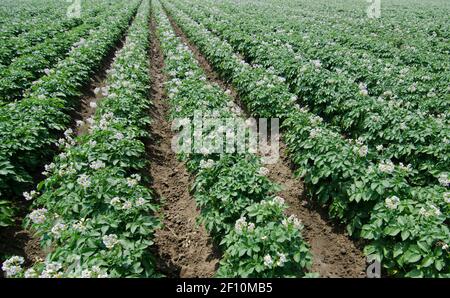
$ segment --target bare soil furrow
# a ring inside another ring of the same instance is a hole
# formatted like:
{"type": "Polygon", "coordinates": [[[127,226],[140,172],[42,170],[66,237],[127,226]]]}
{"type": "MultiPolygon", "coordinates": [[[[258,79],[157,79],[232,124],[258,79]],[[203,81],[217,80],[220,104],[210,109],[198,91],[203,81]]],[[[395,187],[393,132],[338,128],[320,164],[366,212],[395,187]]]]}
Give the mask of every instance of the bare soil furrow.
{"type": "Polygon", "coordinates": [[[79,125],[75,124],[75,131],[77,135],[82,135],[88,132],[90,125],[87,120],[95,114],[96,104],[108,95],[107,90],[107,83],[106,81],[108,73],[114,61],[116,53],[123,47],[126,36],[123,36],[117,43],[117,45],[110,52],[104,60],[101,67],[91,79],[90,84],[84,88],[77,113],[72,117],[76,120],[81,120],[83,124],[79,125]]]}
{"type": "Polygon", "coordinates": [[[194,180],[188,173],[183,163],[178,160],[176,154],[172,151],[171,142],[173,135],[170,122],[168,118],[169,108],[164,89],[165,77],[163,71],[164,61],[155,30],[156,23],[152,17],[151,28],[151,69],[152,87],[151,92],[152,104],[151,113],[152,123],[150,128],[151,139],[147,146],[151,161],[150,172],[152,179],[152,187],[162,204],[163,227],[155,233],[156,250],[158,269],[169,277],[212,277],[215,273],[219,258],[217,250],[204,227],[196,224],[196,219],[199,215],[194,198],[190,195],[189,190],[194,180]]]}

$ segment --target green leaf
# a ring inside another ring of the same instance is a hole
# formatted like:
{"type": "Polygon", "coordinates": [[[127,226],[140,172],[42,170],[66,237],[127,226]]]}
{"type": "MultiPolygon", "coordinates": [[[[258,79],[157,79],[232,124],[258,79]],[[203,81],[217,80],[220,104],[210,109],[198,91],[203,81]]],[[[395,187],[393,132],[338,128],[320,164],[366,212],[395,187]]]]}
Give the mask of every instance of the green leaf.
{"type": "Polygon", "coordinates": [[[384,232],[388,235],[392,236],[396,236],[401,231],[400,228],[396,227],[386,227],[384,230],[384,232]]]}
{"type": "Polygon", "coordinates": [[[405,277],[414,278],[419,278],[423,277],[423,272],[419,271],[421,270],[415,269],[411,271],[406,274],[405,277]]]}
{"type": "Polygon", "coordinates": [[[401,237],[403,241],[407,240],[410,234],[410,232],[406,230],[403,230],[401,233],[401,237]]]}
{"type": "Polygon", "coordinates": [[[429,267],[433,262],[434,261],[432,256],[428,256],[426,257],[422,260],[421,266],[422,265],[424,267],[429,267]]]}
{"type": "Polygon", "coordinates": [[[414,263],[420,260],[422,256],[419,254],[414,252],[408,251],[404,254],[405,261],[409,263],[414,263]]]}

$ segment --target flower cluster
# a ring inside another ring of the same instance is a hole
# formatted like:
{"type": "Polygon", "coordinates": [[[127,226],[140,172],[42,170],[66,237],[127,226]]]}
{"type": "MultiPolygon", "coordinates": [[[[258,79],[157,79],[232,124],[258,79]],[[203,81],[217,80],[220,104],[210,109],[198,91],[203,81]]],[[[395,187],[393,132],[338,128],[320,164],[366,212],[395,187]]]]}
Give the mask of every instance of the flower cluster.
{"type": "Polygon", "coordinates": [[[119,243],[119,240],[117,236],[118,235],[112,234],[108,235],[103,236],[102,240],[104,245],[107,247],[105,248],[111,249],[117,244],[119,243]]]}
{"type": "Polygon", "coordinates": [[[100,160],[96,160],[98,161],[95,161],[90,164],[90,168],[95,169],[93,170],[97,170],[105,167],[106,166],[104,162],[100,160]]]}
{"type": "Polygon", "coordinates": [[[309,138],[313,139],[317,137],[321,132],[321,128],[315,128],[311,129],[309,136],[309,138]]]}
{"type": "Polygon", "coordinates": [[[418,213],[422,216],[427,217],[436,216],[440,216],[442,213],[439,208],[432,204],[429,204],[427,207],[429,208],[421,207],[418,213]]]}
{"type": "Polygon", "coordinates": [[[450,192],[445,192],[444,195],[444,199],[445,203],[450,204],[450,192]]]}
{"type": "Polygon", "coordinates": [[[29,201],[36,197],[39,193],[37,191],[33,190],[29,192],[24,192],[23,195],[25,199],[25,200],[29,201]]]}
{"type": "Polygon", "coordinates": [[[141,176],[138,174],[132,174],[130,178],[127,178],[127,184],[129,187],[133,187],[137,185],[138,185],[138,184],[141,180],[141,176]]]}
{"type": "Polygon", "coordinates": [[[361,157],[365,157],[367,155],[368,151],[368,146],[364,145],[364,146],[359,147],[358,151],[358,155],[361,157]]]}
{"type": "Polygon", "coordinates": [[[5,273],[7,277],[13,277],[17,275],[23,271],[22,267],[21,267],[24,262],[24,258],[19,256],[14,256],[3,262],[2,269],[5,273]]]}
{"type": "Polygon", "coordinates": [[[264,261],[264,266],[269,267],[267,268],[272,268],[274,264],[279,267],[283,267],[284,265],[287,261],[286,255],[282,253],[277,252],[277,256],[275,259],[277,261],[274,261],[274,258],[273,258],[269,255],[265,255],[263,259],[264,261]]]}
{"type": "Polygon", "coordinates": [[[205,169],[209,169],[213,167],[214,165],[214,160],[210,159],[206,160],[206,161],[202,159],[200,162],[200,168],[205,169]]]}
{"type": "Polygon", "coordinates": [[[385,173],[393,173],[393,172],[395,168],[394,164],[390,161],[383,161],[385,162],[380,162],[378,166],[379,171],[385,173]]]}
{"type": "Polygon", "coordinates": [[[60,278],[64,275],[63,274],[60,270],[62,269],[62,264],[57,262],[50,262],[45,264],[45,267],[40,276],[40,278],[60,278]]]}
{"type": "Polygon", "coordinates": [[[247,223],[246,218],[244,217],[242,217],[236,221],[235,225],[235,229],[236,233],[241,234],[243,233],[243,231],[253,232],[255,228],[255,224],[253,223],[247,223]]]}
{"type": "Polygon", "coordinates": [[[385,203],[387,208],[390,209],[396,209],[400,203],[400,199],[396,196],[392,196],[390,197],[385,199],[385,203]]]}
{"type": "Polygon", "coordinates": [[[283,198],[279,196],[276,196],[272,199],[274,200],[269,201],[269,204],[274,205],[274,204],[279,205],[281,206],[285,204],[285,202],[284,198],[283,198]]]}
{"type": "Polygon", "coordinates": [[[449,174],[447,173],[441,173],[439,176],[438,180],[441,185],[445,187],[448,187],[450,184],[449,174]]]}
{"type": "Polygon", "coordinates": [[[303,227],[301,220],[296,217],[296,216],[292,214],[289,217],[282,220],[282,225],[286,227],[290,226],[288,225],[293,225],[296,229],[300,230],[304,228],[303,227]]]}
{"type": "Polygon", "coordinates": [[[72,225],[72,228],[76,231],[82,233],[86,231],[86,218],[85,220],[84,218],[76,222],[72,225]]]}
{"type": "Polygon", "coordinates": [[[46,219],[47,209],[45,208],[39,208],[41,209],[37,209],[31,212],[28,216],[32,222],[36,224],[40,224],[44,223],[46,219]]]}
{"type": "Polygon", "coordinates": [[[81,174],[77,180],[77,183],[82,186],[82,187],[87,188],[91,186],[91,181],[90,177],[86,174],[81,174]]]}
{"type": "Polygon", "coordinates": [[[65,231],[66,229],[66,225],[62,223],[57,223],[52,227],[51,232],[54,236],[55,238],[59,238],[61,237],[61,233],[65,231]]]}
{"type": "Polygon", "coordinates": [[[108,276],[107,272],[104,270],[103,270],[98,266],[94,266],[90,269],[84,269],[81,273],[81,278],[107,278],[108,276]]]}

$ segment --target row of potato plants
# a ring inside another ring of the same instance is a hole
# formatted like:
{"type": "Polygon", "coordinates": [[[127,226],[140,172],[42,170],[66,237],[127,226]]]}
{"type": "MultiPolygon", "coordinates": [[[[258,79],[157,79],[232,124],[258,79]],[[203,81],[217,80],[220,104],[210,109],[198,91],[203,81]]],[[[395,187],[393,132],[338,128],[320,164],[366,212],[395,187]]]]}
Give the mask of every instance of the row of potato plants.
{"type": "Polygon", "coordinates": [[[0,48],[0,69],[1,69],[10,64],[12,60],[21,55],[30,51],[32,47],[53,37],[60,34],[62,32],[68,31],[82,23],[81,19],[75,18],[63,19],[60,21],[56,21],[51,19],[47,19],[47,23],[39,24],[40,25],[31,31],[15,36],[9,37],[3,41],[2,45],[0,48]]]}
{"type": "MultiPolygon", "coordinates": [[[[263,167],[259,157],[250,153],[210,153],[211,148],[203,147],[202,153],[183,152],[179,157],[184,160],[189,171],[195,175],[195,181],[192,190],[197,204],[201,211],[199,221],[203,223],[213,238],[219,242],[223,253],[217,273],[217,277],[289,277],[316,276],[308,272],[312,259],[307,245],[301,235],[302,224],[295,216],[288,217],[283,213],[286,206],[283,198],[276,196],[279,187],[267,178],[267,169],[263,167]]],[[[233,99],[218,86],[209,83],[203,71],[189,49],[174,32],[169,21],[163,12],[159,3],[155,3],[154,8],[158,26],[157,32],[165,58],[165,65],[164,69],[168,76],[168,80],[165,86],[168,93],[171,108],[170,113],[171,119],[182,119],[187,122],[182,126],[192,125],[188,120],[193,120],[195,111],[202,111],[203,115],[216,115],[221,119],[236,119],[237,115],[231,112],[230,107],[234,106],[233,99]]],[[[220,124],[223,129],[233,133],[235,128],[220,124]]],[[[187,135],[184,141],[191,140],[192,135],[187,135]]]]}
{"type": "MultiPolygon", "coordinates": [[[[252,38],[254,43],[261,42],[266,44],[266,40],[262,41],[260,40],[270,37],[269,43],[273,42],[276,44],[271,46],[281,47],[283,46],[291,51],[290,55],[293,56],[295,54],[292,47],[303,46],[305,50],[309,48],[309,51],[321,51],[325,45],[319,45],[316,41],[314,44],[314,49],[310,46],[303,45],[312,43],[309,39],[312,37],[308,36],[299,36],[288,26],[295,26],[291,23],[289,21],[285,21],[287,27],[283,27],[283,21],[281,25],[278,24],[278,19],[276,19],[276,27],[270,20],[268,25],[266,19],[268,18],[257,18],[250,24],[246,17],[251,13],[247,12],[248,13],[241,12],[235,16],[231,14],[224,17],[223,12],[214,7],[210,7],[209,8],[207,4],[206,7],[201,7],[200,6],[201,10],[206,10],[207,15],[212,18],[214,14],[216,16],[220,15],[220,19],[214,20],[220,24],[215,24],[216,28],[215,31],[221,31],[226,30],[230,31],[230,23],[234,25],[240,22],[244,24],[238,27],[246,26],[246,30],[250,30],[248,34],[253,34],[252,38]],[[293,40],[298,40],[293,44],[288,43],[293,40]],[[277,36],[272,32],[276,30],[277,36]],[[262,38],[261,35],[265,36],[267,37],[262,38]],[[258,30],[258,34],[254,33],[258,30]],[[254,23],[259,23],[255,26],[254,23]],[[300,39],[303,42],[299,42],[300,39]]],[[[334,57],[334,60],[329,54],[323,56],[324,60],[321,61],[321,67],[325,67],[326,61],[328,59],[335,61],[336,60],[343,59],[347,62],[345,64],[347,68],[343,71],[349,70],[347,69],[354,66],[358,67],[358,63],[354,63],[355,61],[353,60],[353,64],[350,65],[348,58],[344,57],[334,57]]],[[[394,72],[399,74],[399,83],[404,79],[409,81],[408,77],[411,73],[411,69],[405,69],[401,68],[394,72]]],[[[436,95],[437,89],[432,97],[435,102],[435,106],[444,105],[448,103],[444,99],[446,94],[441,94],[441,96],[436,95]]],[[[446,81],[442,79],[442,75],[446,73],[444,72],[439,73],[436,75],[441,75],[440,79],[433,80],[431,84],[435,86],[438,84],[444,84],[442,89],[443,93],[448,92],[446,81]]],[[[422,102],[427,100],[427,96],[422,96],[421,101],[422,102]]],[[[421,90],[428,93],[434,90],[427,89],[429,90],[421,90]]],[[[302,56],[302,54],[297,52],[299,60],[302,56]]],[[[330,43],[336,46],[335,49],[339,46],[335,43],[330,43]]],[[[232,38],[237,38],[231,34],[233,33],[229,33],[232,38]]],[[[410,102],[410,100],[403,100],[403,102],[410,102]]],[[[394,82],[391,78],[388,82],[394,82]]],[[[195,12],[198,14],[202,14],[202,12],[195,12]]],[[[238,9],[233,7],[228,9],[238,9]]],[[[243,38],[248,40],[248,36],[243,38]]],[[[214,22],[213,20],[209,20],[209,22],[214,22]]],[[[392,95],[393,97],[397,97],[397,95],[392,95]]],[[[384,82],[379,82],[379,85],[383,83],[384,82]]],[[[235,13],[237,12],[233,10],[233,13],[237,14],[235,13]]],[[[313,38],[315,34],[311,34],[313,38]]],[[[245,43],[244,45],[241,47],[246,47],[245,43]]],[[[389,68],[393,68],[392,64],[389,68]]],[[[357,77],[354,81],[358,81],[357,77]]],[[[257,10],[253,13],[259,12],[257,10]]],[[[192,1],[188,3],[192,4],[192,1]]],[[[428,77],[427,75],[422,77],[428,77]]],[[[417,92],[413,93],[417,95],[417,92]]],[[[427,79],[429,82],[430,78],[427,79]]],[[[418,87],[417,89],[422,89],[418,87]]],[[[381,60],[385,61],[386,59],[381,60]]],[[[202,2],[202,6],[204,5],[202,2]]],[[[215,30],[211,28],[213,31],[215,30]]],[[[246,44],[248,44],[247,40],[246,44]]]]}
{"type": "Polygon", "coordinates": [[[86,134],[75,136],[70,129],[65,132],[65,137],[60,146],[61,152],[52,163],[46,166],[48,178],[41,182],[35,192],[25,193],[25,198],[33,200],[34,209],[27,217],[28,226],[40,236],[43,247],[51,250],[44,261],[35,263],[32,267],[25,270],[20,266],[23,261],[22,257],[12,257],[3,263],[3,268],[9,277],[84,277],[158,277],[150,250],[155,229],[159,228],[160,220],[155,214],[158,209],[151,191],[145,186],[145,176],[140,176],[147,166],[144,140],[148,135],[147,129],[150,119],[148,115],[150,82],[148,53],[149,47],[149,24],[150,8],[148,0],[144,0],[141,5],[125,39],[123,48],[117,52],[106,80],[109,94],[98,102],[94,116],[86,121],[90,128],[86,134]]]}
{"type": "MultiPolygon", "coordinates": [[[[290,0],[284,0],[280,2],[267,1],[263,2],[257,1],[240,2],[237,6],[242,11],[255,11],[263,9],[270,13],[271,19],[282,16],[291,21],[297,21],[297,25],[294,30],[304,31],[303,21],[308,20],[307,27],[314,32],[316,28],[325,25],[323,29],[323,37],[331,40],[335,40],[340,43],[358,49],[366,50],[382,58],[393,59],[406,65],[416,65],[430,67],[438,71],[450,65],[439,63],[445,61],[449,48],[448,44],[449,30],[446,21],[448,13],[448,8],[442,0],[434,5],[429,5],[422,2],[411,3],[407,0],[397,0],[395,7],[385,2],[381,19],[371,19],[367,17],[367,5],[362,2],[356,3],[352,0],[342,1],[338,3],[331,3],[325,0],[298,2],[290,0]],[[289,6],[289,10],[284,9],[289,6]]],[[[227,5],[230,1],[221,1],[227,5]]]]}
{"type": "Polygon", "coordinates": [[[365,247],[365,253],[379,260],[391,275],[440,277],[448,276],[450,232],[447,224],[449,215],[450,194],[448,190],[448,180],[442,182],[443,186],[414,187],[409,184],[409,178],[413,174],[409,168],[389,161],[373,162],[366,157],[367,147],[359,141],[345,139],[319,117],[295,104],[297,98],[278,77],[269,70],[256,65],[250,65],[234,53],[233,47],[213,34],[204,27],[165,1],[165,7],[172,17],[218,72],[236,87],[242,101],[253,115],[261,117],[277,117],[283,121],[283,138],[287,145],[290,156],[311,193],[322,204],[328,207],[331,216],[347,224],[347,230],[352,236],[366,238],[369,244],[365,247]]]}
{"type": "Polygon", "coordinates": [[[0,173],[0,198],[5,199],[16,196],[31,186],[34,178],[38,178],[43,164],[52,159],[59,138],[70,123],[70,114],[78,106],[83,87],[88,84],[91,77],[101,66],[103,61],[114,48],[129,26],[129,22],[135,14],[140,1],[124,2],[121,7],[104,16],[99,26],[84,40],[71,50],[67,57],[56,65],[49,74],[44,76],[30,88],[30,92],[21,101],[7,104],[0,107],[0,163],[2,167],[0,173]]]}
{"type": "Polygon", "coordinates": [[[27,34],[30,31],[32,31],[44,24],[49,24],[50,19],[54,21],[55,17],[62,19],[67,10],[67,5],[58,0],[46,1],[38,0],[24,1],[4,0],[0,9],[0,41],[4,42],[11,38],[18,37],[23,34],[27,34]]]}
{"type": "Polygon", "coordinates": [[[438,70],[422,66],[410,65],[405,65],[395,60],[385,58],[381,59],[368,51],[350,48],[329,38],[324,37],[324,33],[327,29],[327,23],[322,25],[306,23],[297,19],[293,20],[286,19],[284,15],[268,18],[267,14],[274,14],[260,9],[244,10],[233,5],[222,5],[219,10],[213,3],[201,2],[200,6],[196,6],[197,10],[204,11],[215,25],[222,30],[241,24],[252,35],[250,39],[255,43],[263,41],[281,47],[290,52],[290,56],[311,60],[320,59],[321,67],[335,71],[348,73],[355,81],[364,85],[364,92],[371,96],[388,97],[394,99],[403,106],[414,110],[418,107],[428,113],[437,115],[449,109],[449,96],[450,90],[448,85],[450,64],[446,61],[440,61],[440,65],[448,65],[442,69],[438,70]]]}
{"type": "MultiPolygon", "coordinates": [[[[446,39],[449,33],[448,28],[443,28],[446,20],[444,10],[439,13],[429,14],[423,18],[420,25],[410,23],[417,22],[417,7],[408,11],[405,18],[398,13],[395,19],[387,17],[381,20],[371,20],[367,18],[357,18],[347,6],[350,15],[334,14],[331,7],[335,7],[336,3],[330,3],[331,8],[324,5],[325,0],[317,1],[308,1],[300,3],[290,0],[283,0],[284,5],[271,1],[262,2],[258,1],[246,1],[234,6],[241,13],[252,15],[264,14],[273,17],[266,20],[267,25],[275,20],[279,21],[280,27],[287,23],[297,20],[298,24],[293,24],[293,29],[299,32],[310,32],[314,34],[322,26],[324,38],[335,41],[344,46],[365,51],[379,58],[395,61],[400,65],[413,65],[438,70],[448,69],[448,63],[441,64],[437,62],[446,56],[449,47],[446,39]],[[444,29],[439,36],[433,29],[444,29]],[[425,28],[426,34],[418,32],[425,28]],[[287,11],[286,5],[291,8],[287,11]],[[314,23],[317,27],[311,27],[314,23]],[[427,61],[426,57],[432,58],[427,61]],[[438,28],[431,28],[433,25],[438,28]],[[396,34],[392,34],[393,29],[396,34]]],[[[227,10],[232,8],[231,1],[226,0],[219,2],[216,7],[220,10],[227,10]]],[[[345,7],[352,0],[348,0],[345,7]]]]}
{"type": "MultiPolygon", "coordinates": [[[[272,69],[274,73],[281,75],[280,80],[288,84],[292,92],[299,96],[299,102],[303,105],[307,105],[313,113],[320,115],[326,120],[340,128],[342,133],[352,138],[359,139],[368,145],[369,156],[379,160],[393,159],[411,165],[416,171],[413,182],[418,185],[438,184],[440,179],[449,179],[448,169],[450,165],[450,129],[446,117],[436,118],[417,111],[412,111],[398,106],[395,100],[376,98],[360,92],[358,84],[344,75],[331,72],[323,68],[317,60],[311,61],[302,57],[297,59],[289,50],[256,40],[247,31],[239,30],[231,23],[226,25],[214,22],[209,22],[204,18],[198,17],[201,23],[206,22],[208,28],[213,28],[220,36],[224,35],[236,49],[252,62],[272,69]]],[[[188,9],[187,5],[183,5],[177,2],[177,7],[188,9]]],[[[199,15],[198,11],[190,10],[189,15],[194,14],[199,15]]],[[[262,79],[261,84],[265,83],[266,79],[262,79]]]]}
{"type": "MultiPolygon", "coordinates": [[[[0,102],[6,103],[20,99],[26,90],[34,84],[40,83],[35,80],[44,75],[51,73],[51,67],[61,60],[63,60],[68,52],[82,43],[85,39],[111,12],[105,11],[98,13],[104,6],[103,2],[98,2],[86,15],[83,21],[79,20],[82,24],[68,31],[63,31],[51,38],[30,48],[22,55],[16,59],[6,68],[0,71],[0,102]]],[[[113,7],[110,8],[113,10],[117,9],[122,5],[118,3],[113,7]]]]}

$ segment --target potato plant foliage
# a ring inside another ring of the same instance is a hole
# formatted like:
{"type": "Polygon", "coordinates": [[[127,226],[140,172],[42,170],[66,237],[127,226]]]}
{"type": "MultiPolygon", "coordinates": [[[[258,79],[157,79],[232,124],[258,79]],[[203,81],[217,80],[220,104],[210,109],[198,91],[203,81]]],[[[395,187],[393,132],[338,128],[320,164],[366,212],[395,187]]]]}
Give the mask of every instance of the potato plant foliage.
{"type": "MultiPolygon", "coordinates": [[[[39,239],[45,259],[32,259],[0,251],[5,277],[99,277],[163,277],[159,266],[165,254],[162,246],[155,257],[155,236],[167,218],[148,169],[158,156],[149,154],[149,142],[155,142],[151,129],[153,109],[163,109],[168,121],[183,123],[174,129],[174,135],[193,127],[198,112],[247,125],[246,117],[279,119],[281,136],[293,174],[304,184],[304,192],[333,224],[341,226],[350,240],[359,243],[367,259],[379,261],[386,277],[450,277],[450,76],[449,7],[446,0],[382,0],[381,8],[374,17],[370,1],[285,0],[245,1],[221,0],[82,0],[80,14],[71,16],[68,2],[57,0],[3,0],[0,9],[0,237],[23,228],[39,239]],[[155,89],[164,89],[164,105],[153,105],[152,86],[161,80],[165,81],[155,89]],[[152,78],[152,64],[161,54],[163,78],[152,78]]],[[[203,226],[220,253],[215,277],[317,277],[314,267],[314,240],[304,236],[303,221],[292,214],[280,192],[284,190],[265,166],[263,155],[252,151],[219,153],[204,144],[200,151],[177,152],[170,158],[186,167],[192,178],[188,188],[199,214],[196,223],[203,226]]],[[[215,129],[237,136],[239,130],[222,124],[202,132],[208,135],[215,129]]],[[[192,128],[176,144],[197,139],[198,133],[192,128]]],[[[229,146],[225,137],[216,143],[229,146]]],[[[244,138],[252,134],[245,129],[244,138]]]]}

